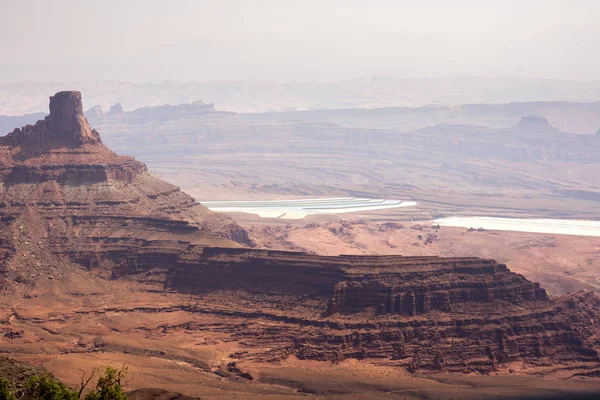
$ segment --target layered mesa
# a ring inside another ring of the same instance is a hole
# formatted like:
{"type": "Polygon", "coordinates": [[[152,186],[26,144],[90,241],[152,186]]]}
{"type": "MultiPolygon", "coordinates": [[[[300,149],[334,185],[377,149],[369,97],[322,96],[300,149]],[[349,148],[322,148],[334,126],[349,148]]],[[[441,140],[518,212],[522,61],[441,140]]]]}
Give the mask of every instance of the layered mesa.
{"type": "Polygon", "coordinates": [[[0,139],[0,213],[2,224],[3,247],[14,252],[30,252],[25,243],[43,242],[45,251],[37,251],[78,258],[78,254],[85,253],[88,257],[93,253],[111,254],[111,259],[118,260],[120,254],[141,251],[151,253],[180,252],[192,245],[220,245],[233,246],[250,243],[246,232],[227,217],[211,212],[174,186],[149,175],[144,164],[130,157],[119,156],[102,144],[98,132],[91,129],[82,112],[81,94],[77,92],[60,92],[50,98],[50,115],[36,124],[17,129],[0,139]]]}
{"type": "Polygon", "coordinates": [[[326,257],[300,253],[261,250],[205,248],[196,260],[171,267],[166,284],[170,289],[202,295],[196,304],[197,311],[257,320],[236,329],[236,336],[256,351],[247,353],[247,357],[273,360],[293,354],[300,358],[337,361],[348,358],[373,359],[412,369],[472,370],[489,371],[501,363],[521,360],[533,365],[541,361],[561,364],[575,361],[598,364],[599,299],[590,293],[580,293],[556,300],[549,299],[543,288],[493,261],[476,258],[406,257],[398,256],[348,256],[326,257]]]}

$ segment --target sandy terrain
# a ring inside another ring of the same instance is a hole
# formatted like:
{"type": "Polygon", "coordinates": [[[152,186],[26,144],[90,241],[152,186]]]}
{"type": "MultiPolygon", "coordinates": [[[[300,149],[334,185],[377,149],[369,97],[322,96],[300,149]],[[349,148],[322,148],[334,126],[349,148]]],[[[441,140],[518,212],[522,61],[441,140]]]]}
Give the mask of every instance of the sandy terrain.
{"type": "Polygon", "coordinates": [[[500,398],[549,395],[572,399],[575,394],[592,396],[600,386],[596,378],[576,376],[564,369],[553,370],[552,366],[537,369],[534,376],[519,376],[521,366],[517,363],[507,364],[491,375],[467,374],[437,374],[429,375],[411,374],[402,369],[366,361],[348,360],[338,363],[299,360],[292,356],[282,361],[237,360],[238,373],[230,371],[227,366],[236,352],[251,350],[235,340],[235,332],[227,328],[242,321],[215,315],[194,313],[184,310],[194,299],[188,296],[172,293],[165,295],[158,286],[138,283],[134,280],[105,281],[102,277],[92,277],[82,271],[71,271],[59,279],[38,281],[39,285],[9,306],[1,307],[0,329],[25,330],[24,338],[14,339],[0,338],[2,351],[22,361],[44,367],[70,385],[77,385],[82,373],[90,373],[94,367],[102,368],[108,364],[116,367],[126,364],[130,370],[125,388],[157,387],[207,399],[289,399],[293,398],[338,399],[461,399],[500,398]],[[61,294],[60,279],[66,279],[70,284],[77,285],[79,296],[61,294]],[[48,301],[55,306],[51,309],[47,308],[48,301]],[[249,374],[253,379],[245,378],[242,374],[249,374]]]}

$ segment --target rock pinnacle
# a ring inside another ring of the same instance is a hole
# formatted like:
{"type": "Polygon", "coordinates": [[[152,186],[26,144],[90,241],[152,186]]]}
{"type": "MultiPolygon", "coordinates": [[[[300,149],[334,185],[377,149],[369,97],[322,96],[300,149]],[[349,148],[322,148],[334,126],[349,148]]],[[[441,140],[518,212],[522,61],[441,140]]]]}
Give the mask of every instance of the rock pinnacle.
{"type": "Polygon", "coordinates": [[[50,97],[50,114],[47,118],[48,130],[51,134],[61,141],[74,142],[79,144],[90,143],[94,143],[98,141],[98,135],[93,133],[83,113],[83,109],[81,97],[81,93],[77,91],[61,91],[50,97]]]}

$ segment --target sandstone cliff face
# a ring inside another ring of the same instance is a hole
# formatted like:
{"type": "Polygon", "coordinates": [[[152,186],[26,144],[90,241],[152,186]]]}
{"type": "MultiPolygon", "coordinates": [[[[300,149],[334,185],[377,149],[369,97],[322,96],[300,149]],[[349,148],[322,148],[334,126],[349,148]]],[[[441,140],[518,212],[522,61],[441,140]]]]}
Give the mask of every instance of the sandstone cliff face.
{"type": "Polygon", "coordinates": [[[99,135],[96,131],[91,129],[83,114],[81,97],[81,93],[73,91],[74,92],[60,92],[55,95],[50,97],[50,114],[43,120],[39,121],[34,125],[28,125],[21,129],[16,129],[2,141],[9,146],[18,146],[20,145],[41,147],[50,145],[57,146],[79,146],[85,144],[94,144],[101,143],[99,135]]]}
{"type": "Polygon", "coordinates": [[[239,243],[250,244],[246,232],[227,217],[211,212],[174,186],[149,175],[144,164],[130,157],[118,156],[102,144],[98,133],[91,129],[82,112],[81,94],[77,92],[60,92],[50,98],[50,115],[33,125],[26,126],[0,138],[0,222],[4,243],[16,255],[3,263],[16,262],[14,257],[21,257],[17,264],[22,263],[30,256],[30,250],[23,249],[23,242],[38,242],[54,255],[89,260],[107,257],[116,261],[121,253],[133,253],[142,244],[146,251],[178,252],[192,244],[202,246],[212,244],[235,246],[239,243]]]}
{"type": "Polygon", "coordinates": [[[243,318],[249,322],[243,327],[230,327],[237,338],[252,348],[270,350],[241,356],[272,360],[294,355],[303,359],[327,360],[337,362],[350,358],[377,360],[383,364],[403,366],[411,370],[491,371],[504,362],[519,361],[532,365],[565,364],[575,360],[596,365],[600,362],[600,299],[592,294],[578,294],[557,300],[549,299],[544,289],[494,261],[475,258],[408,257],[396,256],[346,256],[328,257],[277,251],[205,248],[196,258],[172,265],[166,287],[202,295],[195,311],[243,318]]]}

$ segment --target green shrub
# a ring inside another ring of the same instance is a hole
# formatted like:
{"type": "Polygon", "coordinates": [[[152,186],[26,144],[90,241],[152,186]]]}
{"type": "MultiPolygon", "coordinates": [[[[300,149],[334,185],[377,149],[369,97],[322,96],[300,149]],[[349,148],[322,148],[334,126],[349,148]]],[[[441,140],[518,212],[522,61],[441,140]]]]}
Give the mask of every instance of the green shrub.
{"type": "Polygon", "coordinates": [[[30,377],[26,384],[26,390],[23,398],[27,400],[79,400],[78,393],[70,389],[65,385],[47,374],[43,375],[38,375],[30,377]]]}
{"type": "Polygon", "coordinates": [[[85,396],[85,400],[127,400],[127,396],[120,385],[126,374],[127,368],[125,367],[119,370],[113,368],[109,366],[107,366],[104,376],[100,376],[96,385],[95,390],[92,391],[85,396]]]}
{"type": "MultiPolygon", "coordinates": [[[[26,383],[25,391],[19,398],[10,390],[11,384],[10,380],[0,377],[0,400],[80,400],[83,391],[95,374],[96,368],[86,381],[83,377],[78,391],[73,390],[68,387],[48,374],[38,375],[31,376],[26,383]]],[[[84,400],[127,400],[127,395],[123,390],[121,385],[127,370],[125,366],[119,370],[106,366],[105,375],[100,375],[94,389],[85,396],[84,400]]]]}
{"type": "Polygon", "coordinates": [[[0,400],[17,400],[16,396],[11,392],[10,387],[10,382],[8,379],[4,378],[0,378],[0,400]]]}

